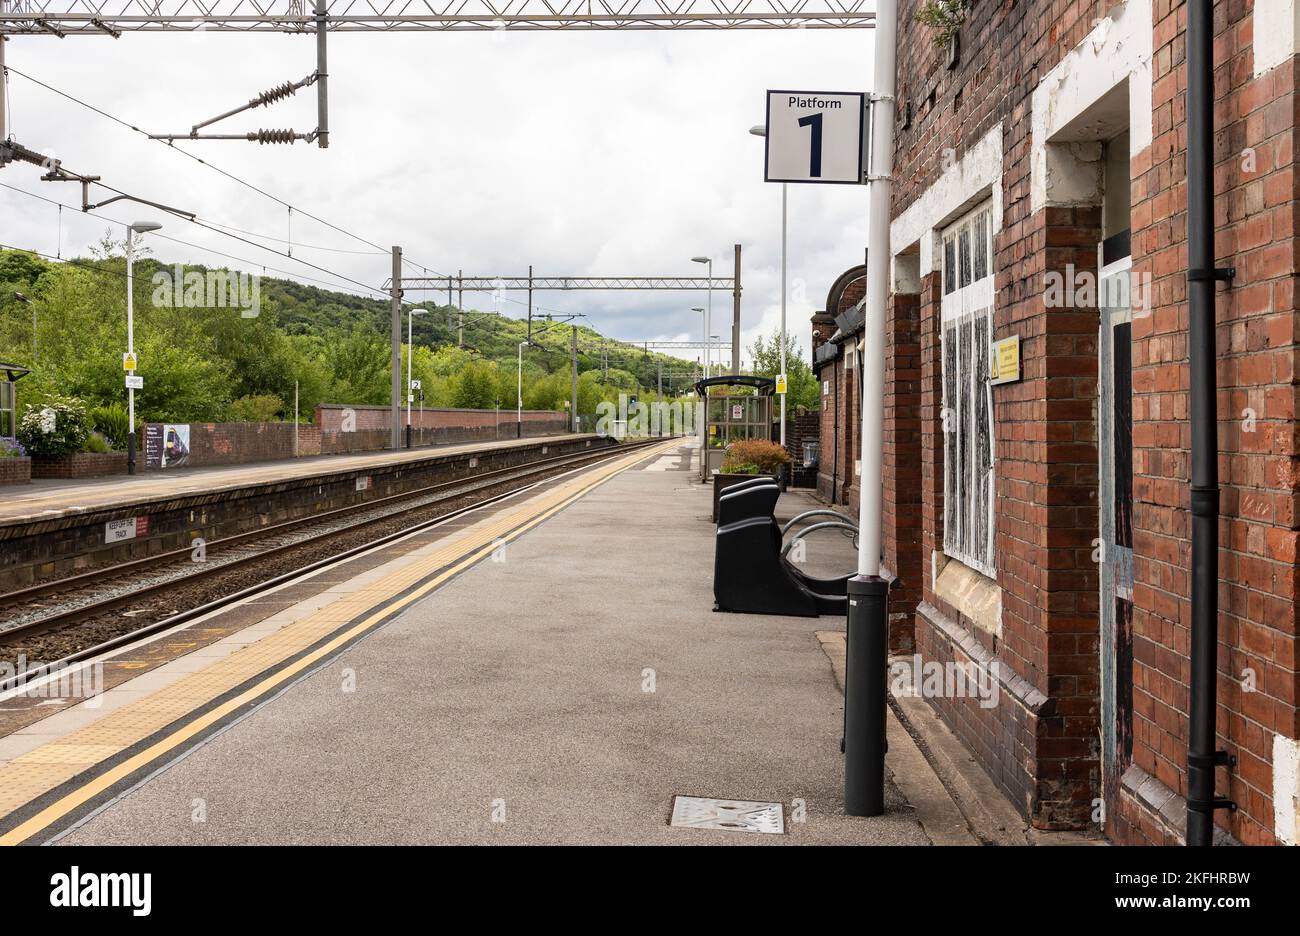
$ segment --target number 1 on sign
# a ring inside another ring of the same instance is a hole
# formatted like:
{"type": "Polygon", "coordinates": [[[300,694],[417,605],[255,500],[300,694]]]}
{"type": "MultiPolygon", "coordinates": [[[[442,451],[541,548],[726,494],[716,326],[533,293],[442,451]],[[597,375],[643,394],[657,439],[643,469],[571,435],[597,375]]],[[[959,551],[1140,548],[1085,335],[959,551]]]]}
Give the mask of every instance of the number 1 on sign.
{"type": "Polygon", "coordinates": [[[810,154],[810,167],[809,172],[811,177],[816,178],[821,177],[822,153],[822,130],[823,116],[821,112],[807,115],[798,120],[799,127],[811,127],[810,154]]]}

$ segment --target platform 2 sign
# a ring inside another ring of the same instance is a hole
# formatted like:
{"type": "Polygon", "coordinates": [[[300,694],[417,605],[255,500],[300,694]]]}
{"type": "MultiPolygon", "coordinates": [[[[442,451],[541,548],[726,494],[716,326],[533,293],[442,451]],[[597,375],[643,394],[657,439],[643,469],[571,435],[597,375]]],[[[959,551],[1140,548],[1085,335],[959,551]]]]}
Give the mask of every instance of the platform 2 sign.
{"type": "Polygon", "coordinates": [[[866,95],[860,92],[842,93],[768,90],[767,102],[765,182],[862,184],[864,180],[866,129],[865,113],[866,95]]]}

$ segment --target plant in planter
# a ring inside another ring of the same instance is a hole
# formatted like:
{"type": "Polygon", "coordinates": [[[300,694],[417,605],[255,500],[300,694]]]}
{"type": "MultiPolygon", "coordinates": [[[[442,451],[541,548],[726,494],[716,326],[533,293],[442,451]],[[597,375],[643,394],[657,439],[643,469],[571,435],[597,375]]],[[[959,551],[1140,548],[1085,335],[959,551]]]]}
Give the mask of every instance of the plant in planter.
{"type": "Polygon", "coordinates": [[[713,476],[713,518],[716,523],[719,498],[728,486],[756,476],[767,475],[779,478],[785,467],[791,463],[791,457],[784,447],[777,443],[762,439],[737,440],[728,446],[724,460],[718,473],[713,476]]]}
{"type": "Polygon", "coordinates": [[[41,405],[28,404],[20,421],[17,437],[30,455],[40,458],[56,458],[73,454],[82,450],[91,429],[85,406],[75,398],[52,397],[41,405]]]}
{"type": "Polygon", "coordinates": [[[784,447],[777,443],[762,439],[750,439],[733,442],[729,447],[721,469],[723,473],[751,475],[769,474],[778,475],[783,467],[791,463],[791,457],[784,447]]]}
{"type": "Polygon", "coordinates": [[[8,437],[0,437],[0,484],[27,483],[31,478],[30,460],[23,445],[14,438],[8,437]]]}

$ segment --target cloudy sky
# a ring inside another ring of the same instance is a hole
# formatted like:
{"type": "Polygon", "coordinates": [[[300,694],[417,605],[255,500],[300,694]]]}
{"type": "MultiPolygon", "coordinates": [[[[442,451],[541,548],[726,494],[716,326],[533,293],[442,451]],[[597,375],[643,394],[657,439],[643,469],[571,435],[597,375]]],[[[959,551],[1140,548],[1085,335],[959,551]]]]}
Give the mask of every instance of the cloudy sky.
{"type": "MultiPolygon", "coordinates": [[[[717,274],[729,275],[733,243],[743,244],[743,345],[779,324],[780,186],[762,182],[763,142],[746,131],[763,120],[766,88],[835,91],[870,90],[872,32],[859,29],[766,32],[335,35],[330,36],[330,147],[262,146],[241,141],[178,144],[291,203],[381,246],[401,245],[408,259],[432,271],[487,275],[558,275],[699,275],[692,255],[713,255],[717,274]]],[[[239,263],[178,243],[154,242],[154,255],[166,261],[220,262],[256,271],[258,265],[360,292],[333,272],[379,289],[390,272],[389,257],[282,206],[23,78],[10,76],[10,132],[21,144],[55,156],[74,172],[99,175],[113,187],[199,214],[199,219],[260,235],[249,239],[283,252],[292,238],[294,255],[332,272],[326,273],[143,207],[118,202],[100,213],[118,221],[163,219],[167,235],[238,257],[239,263]]],[[[315,69],[313,41],[297,36],[129,35],[121,39],[18,37],[6,44],[7,64],[150,132],[181,132],[283,81],[300,79],[315,69]]],[[[807,348],[809,315],[819,307],[833,276],[862,259],[868,198],[864,187],[791,185],[788,313],[791,332],[807,348]]],[[[613,337],[629,340],[700,338],[703,295],[677,292],[553,292],[536,294],[535,308],[586,314],[588,323],[613,337]]],[[[0,243],[74,256],[99,239],[107,222],[65,210],[44,203],[0,187],[0,243]]],[[[314,88],[284,102],[236,116],[210,129],[227,133],[269,127],[314,128],[314,88]]],[[[0,172],[0,182],[72,204],[80,197],[76,185],[40,182],[37,167],[15,163],[0,172]]],[[[730,296],[714,293],[714,334],[729,335],[730,296]]],[[[484,294],[465,306],[492,309],[492,297],[484,294]]],[[[505,301],[501,312],[518,317],[525,306],[505,301]]]]}

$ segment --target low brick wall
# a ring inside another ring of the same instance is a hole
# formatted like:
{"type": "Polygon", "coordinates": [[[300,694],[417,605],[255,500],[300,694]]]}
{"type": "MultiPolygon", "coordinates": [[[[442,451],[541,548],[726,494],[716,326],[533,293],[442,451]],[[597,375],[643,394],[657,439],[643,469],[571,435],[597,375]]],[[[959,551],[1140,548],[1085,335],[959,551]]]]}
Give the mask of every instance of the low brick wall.
{"type": "Polygon", "coordinates": [[[32,475],[30,457],[22,456],[20,457],[0,457],[0,485],[11,484],[29,483],[32,475]]]}
{"type": "Polygon", "coordinates": [[[79,479],[123,474],[127,474],[127,454],[123,452],[95,453],[90,452],[80,452],[55,458],[32,456],[30,477],[42,478],[79,479]]]}
{"type": "MultiPolygon", "coordinates": [[[[512,407],[499,410],[487,409],[411,408],[411,422],[414,427],[432,430],[457,428],[462,429],[490,429],[499,424],[503,438],[513,438],[516,410],[512,407]]],[[[348,413],[355,432],[375,431],[388,432],[390,428],[390,407],[381,405],[357,405],[323,404],[315,408],[315,424],[325,431],[342,430],[348,413]]],[[[521,418],[526,425],[541,423],[567,425],[567,414],[562,411],[543,411],[525,410],[521,418]]],[[[406,423],[406,412],[404,407],[401,416],[403,427],[406,423]]]]}
{"type": "MultiPolygon", "coordinates": [[[[249,422],[245,423],[189,423],[189,455],[183,466],[194,467],[241,464],[292,458],[295,454],[293,422],[249,422]]],[[[297,425],[297,456],[383,451],[390,447],[391,433],[389,407],[347,407],[332,404],[316,407],[316,424],[297,425]],[[347,420],[356,428],[343,430],[345,411],[351,411],[355,418],[347,420]]],[[[413,444],[418,447],[517,438],[515,411],[426,409],[421,422],[419,411],[412,411],[413,444]]],[[[525,411],[522,438],[568,433],[567,414],[549,411],[525,411]]],[[[149,467],[141,455],[140,467],[149,467]]],[[[401,419],[405,428],[405,411],[401,419]]]]}

